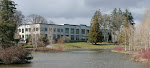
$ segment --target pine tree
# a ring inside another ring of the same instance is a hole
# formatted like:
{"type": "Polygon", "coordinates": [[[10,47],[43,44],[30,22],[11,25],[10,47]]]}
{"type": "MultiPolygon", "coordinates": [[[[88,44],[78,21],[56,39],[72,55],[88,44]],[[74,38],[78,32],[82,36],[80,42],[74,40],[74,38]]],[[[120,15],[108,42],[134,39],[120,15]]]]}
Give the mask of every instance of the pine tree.
{"type": "Polygon", "coordinates": [[[16,10],[15,5],[17,5],[13,2],[15,1],[7,0],[4,0],[2,1],[1,2],[0,18],[0,45],[3,49],[8,47],[13,44],[12,43],[12,42],[14,39],[14,35],[16,28],[16,22],[15,24],[13,17],[14,19],[14,14],[16,10]]]}
{"type": "MultiPolygon", "coordinates": [[[[96,44],[99,42],[101,42],[103,38],[102,37],[102,33],[100,29],[100,25],[99,20],[100,19],[98,15],[94,15],[93,23],[92,24],[90,28],[90,31],[88,37],[89,42],[96,44]]],[[[97,14],[97,11],[96,12],[97,14]]]]}

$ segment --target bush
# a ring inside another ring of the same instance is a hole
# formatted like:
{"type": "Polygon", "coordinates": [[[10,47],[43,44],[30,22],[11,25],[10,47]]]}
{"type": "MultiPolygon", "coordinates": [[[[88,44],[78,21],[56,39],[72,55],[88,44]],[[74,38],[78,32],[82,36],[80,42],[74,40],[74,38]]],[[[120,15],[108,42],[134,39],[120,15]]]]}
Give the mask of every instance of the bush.
{"type": "Polygon", "coordinates": [[[142,52],[139,52],[139,56],[146,59],[150,59],[150,51],[143,50],[142,52]]]}
{"type": "Polygon", "coordinates": [[[117,46],[117,47],[112,48],[117,51],[121,51],[124,50],[124,47],[117,46]]]}
{"type": "Polygon", "coordinates": [[[1,51],[0,54],[0,58],[2,61],[3,62],[6,64],[10,64],[19,63],[26,63],[28,58],[27,58],[30,53],[30,52],[25,49],[25,48],[17,46],[14,46],[7,48],[1,51]]]}
{"type": "Polygon", "coordinates": [[[31,45],[26,45],[22,47],[26,48],[33,48],[33,46],[31,45]]]}

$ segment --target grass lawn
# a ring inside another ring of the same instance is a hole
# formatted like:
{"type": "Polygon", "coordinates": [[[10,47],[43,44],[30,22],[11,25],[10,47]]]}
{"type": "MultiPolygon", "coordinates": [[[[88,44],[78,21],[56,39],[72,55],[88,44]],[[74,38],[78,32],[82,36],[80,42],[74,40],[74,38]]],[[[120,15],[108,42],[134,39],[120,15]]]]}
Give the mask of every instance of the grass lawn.
{"type": "Polygon", "coordinates": [[[111,43],[99,43],[96,45],[92,45],[91,43],[83,42],[71,42],[69,43],[65,43],[61,45],[59,44],[54,45],[53,48],[56,49],[60,47],[63,47],[65,49],[73,49],[82,48],[86,48],[93,49],[91,48],[96,49],[111,49],[119,45],[114,45],[111,43]]]}

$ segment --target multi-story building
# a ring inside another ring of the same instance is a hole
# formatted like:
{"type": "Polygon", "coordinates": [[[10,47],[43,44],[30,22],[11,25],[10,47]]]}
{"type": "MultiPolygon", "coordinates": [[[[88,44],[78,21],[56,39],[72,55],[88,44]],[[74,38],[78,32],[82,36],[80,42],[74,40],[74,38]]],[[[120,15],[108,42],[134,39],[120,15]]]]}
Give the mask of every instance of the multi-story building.
{"type": "Polygon", "coordinates": [[[53,37],[56,39],[60,38],[61,37],[65,40],[67,36],[71,41],[87,41],[88,38],[87,38],[89,31],[90,27],[85,25],[76,25],[64,24],[60,25],[52,24],[25,24],[27,25],[22,25],[18,27],[18,30],[20,38],[23,38],[25,40],[32,35],[35,36],[36,34],[36,37],[40,35],[44,35],[51,36],[53,33],[53,37]]]}
{"type": "MultiPolygon", "coordinates": [[[[77,25],[63,24],[59,25],[55,24],[24,24],[26,25],[22,25],[18,27],[18,30],[20,38],[23,38],[21,39],[26,40],[27,38],[32,36],[37,37],[40,35],[46,35],[48,37],[53,36],[56,41],[58,38],[63,38],[65,40],[69,38],[70,41],[87,41],[88,39],[88,35],[90,28],[90,26],[82,25],[77,25]]],[[[108,34],[110,31],[109,29],[106,29],[106,33],[105,38],[108,38],[109,37],[108,34]]],[[[103,33],[102,34],[104,35],[103,29],[101,29],[103,33]]]]}

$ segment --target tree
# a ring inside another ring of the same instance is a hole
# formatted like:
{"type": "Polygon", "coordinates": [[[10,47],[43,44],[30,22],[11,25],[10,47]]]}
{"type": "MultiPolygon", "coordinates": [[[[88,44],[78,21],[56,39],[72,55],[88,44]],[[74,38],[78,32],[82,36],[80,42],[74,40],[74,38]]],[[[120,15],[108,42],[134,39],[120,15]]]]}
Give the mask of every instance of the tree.
{"type": "Polygon", "coordinates": [[[130,12],[126,9],[123,15],[128,18],[128,21],[133,25],[134,24],[134,20],[132,19],[134,19],[131,12],[130,12]]]}
{"type": "Polygon", "coordinates": [[[104,18],[102,20],[104,21],[102,23],[104,35],[104,41],[106,41],[107,40],[107,43],[108,41],[108,36],[107,38],[106,40],[106,35],[108,35],[106,33],[108,32],[106,32],[109,27],[108,28],[110,20],[110,16],[108,14],[104,14],[102,17],[104,18]]]}
{"type": "Polygon", "coordinates": [[[12,46],[12,41],[14,41],[14,35],[16,28],[17,23],[14,21],[14,16],[16,15],[14,15],[16,11],[16,7],[15,9],[16,3],[15,5],[14,1],[8,0],[4,0],[2,1],[1,2],[0,18],[0,44],[3,49],[4,49],[10,46],[11,44],[12,46]]]}
{"type": "Polygon", "coordinates": [[[111,16],[111,23],[110,28],[112,29],[113,37],[114,37],[113,40],[114,42],[118,42],[118,40],[120,33],[120,29],[122,25],[123,21],[123,17],[121,9],[119,8],[118,12],[116,8],[115,8],[112,13],[111,16]]]}
{"type": "Polygon", "coordinates": [[[25,19],[25,17],[22,13],[21,11],[16,11],[14,14],[14,21],[16,22],[17,26],[23,24],[25,19]]]}
{"type": "MultiPolygon", "coordinates": [[[[102,41],[102,33],[100,29],[100,25],[99,20],[100,18],[99,17],[101,16],[95,15],[94,16],[93,22],[90,28],[90,31],[88,37],[89,42],[96,44],[97,44],[97,43],[102,41]]],[[[98,12],[100,11],[96,11],[95,14],[98,12]]]]}
{"type": "Polygon", "coordinates": [[[28,22],[33,24],[38,23],[48,23],[46,19],[43,17],[39,15],[35,14],[30,14],[32,15],[27,16],[27,18],[26,18],[28,22]]]}
{"type": "Polygon", "coordinates": [[[91,24],[90,22],[91,26],[94,22],[95,17],[97,17],[98,18],[98,22],[100,26],[101,27],[103,20],[102,19],[102,15],[100,11],[101,10],[97,10],[91,20],[91,24]]]}

